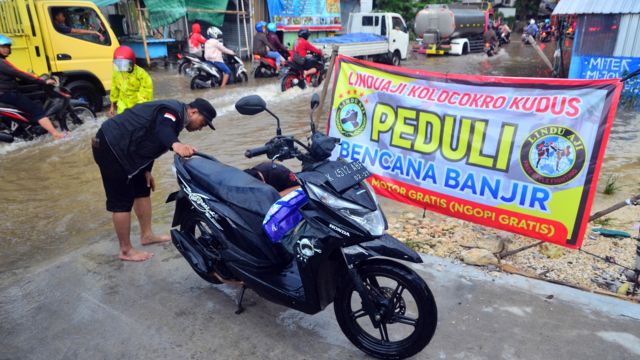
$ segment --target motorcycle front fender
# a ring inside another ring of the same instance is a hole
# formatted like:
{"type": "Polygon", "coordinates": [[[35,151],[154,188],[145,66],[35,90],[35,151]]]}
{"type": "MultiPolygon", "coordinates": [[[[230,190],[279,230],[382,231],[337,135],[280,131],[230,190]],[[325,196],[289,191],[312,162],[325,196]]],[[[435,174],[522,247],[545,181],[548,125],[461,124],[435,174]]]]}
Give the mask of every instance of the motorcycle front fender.
{"type": "Polygon", "coordinates": [[[355,264],[373,257],[386,257],[417,263],[421,263],[423,262],[419,254],[392,236],[385,233],[384,235],[376,239],[347,247],[343,249],[346,259],[349,264],[355,264]]]}

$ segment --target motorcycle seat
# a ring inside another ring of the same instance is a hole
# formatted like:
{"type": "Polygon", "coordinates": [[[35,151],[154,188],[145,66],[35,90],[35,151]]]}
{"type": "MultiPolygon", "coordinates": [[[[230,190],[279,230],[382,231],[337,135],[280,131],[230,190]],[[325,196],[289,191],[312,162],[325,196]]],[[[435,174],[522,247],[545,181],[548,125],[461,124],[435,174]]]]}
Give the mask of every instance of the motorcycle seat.
{"type": "Polygon", "coordinates": [[[203,187],[212,194],[224,201],[254,214],[261,225],[262,220],[271,207],[280,197],[279,193],[272,187],[258,180],[239,169],[219,162],[199,157],[194,157],[184,163],[185,168],[194,181],[203,187]]]}
{"type": "Polygon", "coordinates": [[[10,104],[8,104],[0,102],[0,108],[7,109],[16,110],[16,107],[10,104]]]}

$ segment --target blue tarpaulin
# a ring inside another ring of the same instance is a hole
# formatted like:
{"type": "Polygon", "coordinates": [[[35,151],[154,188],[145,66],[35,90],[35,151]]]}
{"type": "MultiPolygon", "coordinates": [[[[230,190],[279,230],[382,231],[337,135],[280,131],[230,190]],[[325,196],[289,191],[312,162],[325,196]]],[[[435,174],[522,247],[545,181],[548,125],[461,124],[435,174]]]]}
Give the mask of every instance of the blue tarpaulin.
{"type": "Polygon", "coordinates": [[[381,36],[376,34],[368,33],[353,33],[331,37],[313,39],[313,43],[348,43],[369,42],[386,41],[386,37],[381,36]]]}

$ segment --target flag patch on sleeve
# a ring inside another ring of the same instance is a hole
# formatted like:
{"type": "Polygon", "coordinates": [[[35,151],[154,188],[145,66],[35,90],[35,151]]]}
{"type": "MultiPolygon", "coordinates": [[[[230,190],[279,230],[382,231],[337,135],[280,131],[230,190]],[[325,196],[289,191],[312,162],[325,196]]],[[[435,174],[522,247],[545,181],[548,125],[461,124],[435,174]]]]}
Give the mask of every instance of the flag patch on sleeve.
{"type": "Polygon", "coordinates": [[[176,117],[172,114],[168,112],[166,112],[165,114],[164,112],[164,117],[174,122],[176,121],[176,117]]]}

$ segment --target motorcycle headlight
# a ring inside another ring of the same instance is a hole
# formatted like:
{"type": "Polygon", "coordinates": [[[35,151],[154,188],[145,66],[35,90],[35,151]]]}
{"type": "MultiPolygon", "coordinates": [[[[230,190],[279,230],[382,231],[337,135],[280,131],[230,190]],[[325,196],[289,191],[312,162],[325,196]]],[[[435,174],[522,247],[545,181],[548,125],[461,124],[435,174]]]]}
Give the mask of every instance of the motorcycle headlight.
{"type": "Polygon", "coordinates": [[[373,211],[348,201],[339,198],[315,185],[307,183],[306,187],[309,193],[310,198],[323,203],[333,209],[339,214],[355,222],[368,232],[373,236],[379,236],[383,235],[385,228],[384,218],[379,208],[373,211]]]}

